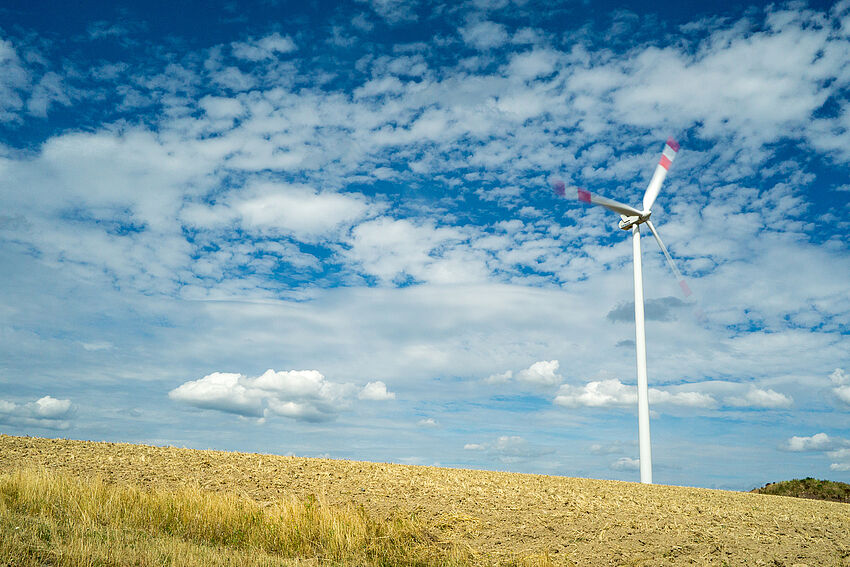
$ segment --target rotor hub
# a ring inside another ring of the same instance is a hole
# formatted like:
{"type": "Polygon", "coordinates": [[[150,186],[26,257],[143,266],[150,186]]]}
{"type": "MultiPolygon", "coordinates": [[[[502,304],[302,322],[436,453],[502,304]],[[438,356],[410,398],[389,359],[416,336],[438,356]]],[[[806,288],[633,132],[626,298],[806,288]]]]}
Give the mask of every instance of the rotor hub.
{"type": "Polygon", "coordinates": [[[619,228],[623,230],[630,230],[633,226],[641,224],[649,220],[651,215],[651,211],[644,214],[632,216],[621,215],[621,220],[619,223],[619,228]]]}

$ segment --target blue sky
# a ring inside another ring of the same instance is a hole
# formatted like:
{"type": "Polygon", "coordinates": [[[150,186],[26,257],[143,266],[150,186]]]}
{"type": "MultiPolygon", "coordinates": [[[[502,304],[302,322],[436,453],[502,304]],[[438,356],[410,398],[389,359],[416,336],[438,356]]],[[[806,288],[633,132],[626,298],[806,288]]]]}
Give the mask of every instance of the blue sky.
{"type": "Polygon", "coordinates": [[[655,482],[739,489],[800,475],[850,481],[850,258],[846,236],[850,223],[850,3],[761,5],[600,3],[547,3],[492,0],[452,3],[367,0],[347,3],[228,2],[142,3],[6,3],[0,9],[0,285],[0,432],[634,480],[638,479],[631,246],[614,215],[553,194],[553,178],[637,206],[668,135],[680,140],[681,149],[653,209],[653,219],[695,293],[684,299],[651,237],[643,241],[655,482]]]}

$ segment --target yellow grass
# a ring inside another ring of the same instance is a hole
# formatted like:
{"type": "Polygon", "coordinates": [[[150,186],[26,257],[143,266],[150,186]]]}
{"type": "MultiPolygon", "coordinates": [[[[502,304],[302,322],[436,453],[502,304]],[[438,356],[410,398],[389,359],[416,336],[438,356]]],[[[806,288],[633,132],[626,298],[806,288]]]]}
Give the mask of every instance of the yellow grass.
{"type": "Polygon", "coordinates": [[[21,566],[50,565],[313,565],[467,565],[467,558],[456,549],[439,547],[415,521],[402,519],[380,522],[370,519],[362,509],[334,507],[312,497],[303,501],[288,499],[266,506],[226,493],[213,493],[185,486],[173,491],[144,489],[131,485],[109,485],[98,479],[81,479],[44,470],[22,470],[0,476],[0,564],[21,566]]]}

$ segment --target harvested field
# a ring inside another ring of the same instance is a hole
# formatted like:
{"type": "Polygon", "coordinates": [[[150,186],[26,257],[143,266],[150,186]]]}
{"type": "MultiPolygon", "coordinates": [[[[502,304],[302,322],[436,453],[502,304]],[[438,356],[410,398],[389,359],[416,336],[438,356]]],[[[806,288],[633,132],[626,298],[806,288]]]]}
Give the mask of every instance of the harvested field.
{"type": "Polygon", "coordinates": [[[412,515],[448,540],[468,547],[479,562],[502,562],[529,555],[547,555],[554,565],[687,565],[850,566],[850,505],[766,495],[573,478],[210,451],[132,445],[0,436],[0,465],[3,471],[39,467],[83,477],[99,476],[106,481],[169,489],[187,486],[236,494],[264,503],[275,502],[285,496],[321,495],[331,504],[358,504],[376,518],[398,515],[412,515]]]}

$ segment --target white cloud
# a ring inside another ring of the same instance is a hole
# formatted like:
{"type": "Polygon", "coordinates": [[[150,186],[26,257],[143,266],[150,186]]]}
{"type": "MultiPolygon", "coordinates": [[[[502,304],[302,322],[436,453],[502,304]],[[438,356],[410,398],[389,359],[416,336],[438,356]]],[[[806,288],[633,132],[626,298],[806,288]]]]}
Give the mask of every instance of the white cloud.
{"type": "MultiPolygon", "coordinates": [[[[637,405],[637,387],[626,385],[616,379],[608,379],[599,381],[592,381],[582,386],[562,385],[554,400],[555,404],[567,407],[597,407],[630,406],[637,405]]],[[[703,408],[711,408],[717,405],[715,398],[709,394],[695,391],[674,391],[650,388],[648,393],[650,404],[664,404],[677,406],[703,408]]]]}
{"type": "Polygon", "coordinates": [[[290,233],[305,241],[309,241],[322,236],[327,236],[334,231],[351,224],[366,215],[369,208],[367,200],[361,194],[343,194],[331,192],[318,192],[310,187],[289,185],[277,183],[258,183],[231,200],[230,206],[241,218],[242,224],[247,230],[275,233],[290,233]]]}
{"type": "Polygon", "coordinates": [[[13,45],[10,41],[0,39],[0,121],[6,121],[19,120],[18,111],[22,108],[23,103],[20,92],[29,83],[29,74],[22,64],[13,45]]]}
{"type": "Polygon", "coordinates": [[[828,450],[835,446],[836,440],[830,437],[825,433],[822,432],[808,437],[800,436],[793,436],[787,440],[785,448],[789,451],[823,451],[828,450]]]}
{"type": "Polygon", "coordinates": [[[520,381],[545,386],[550,386],[555,385],[561,381],[561,377],[557,372],[559,365],[559,360],[552,360],[550,361],[542,361],[536,362],[526,369],[519,371],[516,378],[520,381]]]}
{"type": "Polygon", "coordinates": [[[0,400],[0,422],[18,426],[63,430],[70,427],[70,419],[75,411],[70,399],[57,399],[47,395],[35,401],[24,404],[18,404],[4,400],[0,400]]]}
{"type": "Polygon", "coordinates": [[[843,402],[850,405],[850,375],[847,375],[842,368],[836,368],[830,376],[830,379],[835,386],[833,390],[836,396],[843,402]]]}
{"type": "Polygon", "coordinates": [[[386,20],[389,24],[394,25],[406,22],[416,21],[417,17],[415,10],[417,3],[410,0],[359,0],[359,1],[368,3],[376,13],[386,20]]]}
{"type": "Polygon", "coordinates": [[[89,351],[94,351],[109,350],[115,347],[111,342],[107,341],[98,341],[96,342],[82,342],[80,343],[84,350],[89,351]]]}
{"type": "Polygon", "coordinates": [[[504,25],[490,21],[476,21],[468,24],[459,30],[462,37],[465,42],[479,50],[483,51],[495,48],[500,46],[507,42],[508,36],[504,25]]]}
{"type": "Polygon", "coordinates": [[[481,451],[486,450],[486,446],[482,444],[472,443],[468,443],[464,445],[464,450],[475,451],[481,451]]]}
{"type": "Polygon", "coordinates": [[[255,62],[273,58],[280,54],[288,54],[298,49],[295,43],[289,36],[282,36],[276,32],[258,40],[254,40],[247,42],[233,42],[232,47],[234,56],[240,59],[255,62]]]}
{"type": "Polygon", "coordinates": [[[487,377],[484,381],[490,384],[503,384],[509,382],[514,374],[510,369],[502,373],[494,374],[487,377]]]}
{"type": "Polygon", "coordinates": [[[358,395],[358,399],[365,400],[382,401],[396,399],[396,394],[388,391],[385,383],[381,381],[376,381],[367,383],[358,395]]]}
{"type": "Polygon", "coordinates": [[[58,103],[67,106],[71,105],[71,99],[68,95],[68,89],[60,75],[52,71],[44,74],[33,88],[31,95],[27,103],[27,109],[29,113],[39,117],[46,117],[50,108],[54,103],[58,103]]]}
{"type": "Polygon", "coordinates": [[[267,417],[278,415],[298,420],[313,422],[333,419],[339,411],[347,406],[351,385],[328,382],[317,370],[291,371],[275,371],[270,369],[258,377],[250,378],[241,374],[216,372],[194,381],[187,382],[169,392],[169,398],[197,407],[232,413],[247,417],[267,417]]]}
{"type": "Polygon", "coordinates": [[[610,468],[614,470],[621,471],[632,471],[640,469],[640,459],[635,459],[627,457],[621,457],[614,462],[610,464],[610,468]]]}
{"type": "Polygon", "coordinates": [[[198,104],[205,112],[209,116],[214,119],[228,119],[236,117],[244,113],[244,108],[242,104],[238,99],[208,95],[200,100],[198,104]]]}
{"type": "Polygon", "coordinates": [[[407,283],[410,279],[437,284],[476,282],[485,280],[489,274],[482,254],[471,250],[461,243],[469,238],[461,229],[437,227],[431,220],[417,223],[407,219],[397,220],[385,217],[358,224],[351,232],[350,249],[344,253],[351,263],[367,274],[377,277],[383,283],[407,283]]]}
{"type": "Polygon", "coordinates": [[[523,53],[515,54],[512,56],[507,68],[508,75],[524,80],[534,79],[541,76],[551,75],[555,70],[558,59],[558,54],[551,50],[536,49],[523,53]]]}
{"type": "Polygon", "coordinates": [[[767,390],[751,387],[745,395],[741,396],[733,396],[725,398],[725,403],[731,406],[742,407],[771,408],[786,408],[791,406],[793,402],[793,398],[770,389],[767,390]]]}
{"type": "Polygon", "coordinates": [[[437,421],[432,418],[424,418],[417,421],[417,425],[421,427],[432,428],[439,427],[437,421]]]}
{"type": "Polygon", "coordinates": [[[637,394],[636,387],[622,384],[619,380],[613,379],[598,381],[592,381],[581,387],[565,384],[561,386],[554,400],[555,404],[567,407],[599,407],[632,405],[637,403],[637,394]]]}
{"type": "Polygon", "coordinates": [[[842,440],[844,445],[848,447],[831,451],[827,454],[829,458],[838,462],[832,462],[829,469],[836,471],[850,471],[850,441],[842,440]]]}

